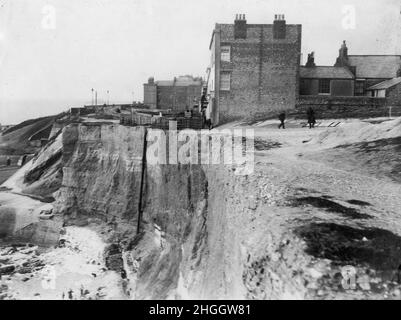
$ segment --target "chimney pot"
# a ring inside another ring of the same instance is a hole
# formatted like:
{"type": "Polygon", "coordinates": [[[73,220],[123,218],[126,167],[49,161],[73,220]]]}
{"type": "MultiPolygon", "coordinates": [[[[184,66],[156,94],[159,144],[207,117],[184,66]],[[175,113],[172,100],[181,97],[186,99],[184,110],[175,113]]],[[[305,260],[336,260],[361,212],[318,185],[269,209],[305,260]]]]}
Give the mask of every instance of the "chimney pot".
{"type": "Polygon", "coordinates": [[[247,28],[245,17],[245,14],[238,14],[238,18],[239,19],[235,20],[234,27],[234,38],[237,39],[244,39],[246,38],[247,28]]]}
{"type": "Polygon", "coordinates": [[[284,14],[277,14],[276,16],[275,14],[275,18],[273,26],[273,38],[276,39],[285,39],[286,37],[286,23],[284,19],[284,14]]]}

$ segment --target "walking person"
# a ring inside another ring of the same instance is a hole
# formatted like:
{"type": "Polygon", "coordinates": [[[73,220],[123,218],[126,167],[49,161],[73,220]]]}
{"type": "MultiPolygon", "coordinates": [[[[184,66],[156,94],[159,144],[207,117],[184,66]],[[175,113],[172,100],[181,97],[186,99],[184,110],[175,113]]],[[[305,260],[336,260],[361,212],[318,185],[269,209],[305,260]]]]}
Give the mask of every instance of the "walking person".
{"type": "Polygon", "coordinates": [[[309,107],[307,111],[307,117],[310,130],[311,129],[315,127],[316,120],[314,111],[312,107],[309,107]]]}
{"type": "Polygon", "coordinates": [[[285,123],[286,115],[284,111],[280,113],[278,119],[279,117],[280,123],[281,124],[277,127],[280,129],[282,128],[285,129],[285,123]]]}

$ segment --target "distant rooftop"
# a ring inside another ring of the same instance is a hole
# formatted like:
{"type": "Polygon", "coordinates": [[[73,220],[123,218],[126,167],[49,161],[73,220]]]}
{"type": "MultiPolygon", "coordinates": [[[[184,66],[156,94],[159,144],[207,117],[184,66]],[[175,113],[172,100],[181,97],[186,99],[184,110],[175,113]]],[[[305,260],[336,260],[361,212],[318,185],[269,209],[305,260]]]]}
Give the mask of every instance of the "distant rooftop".
{"type": "Polygon", "coordinates": [[[375,85],[368,88],[368,90],[378,90],[387,89],[392,87],[400,83],[401,83],[401,77],[397,77],[399,78],[395,78],[388,80],[385,81],[375,85]]]}
{"type": "Polygon", "coordinates": [[[172,80],[159,80],[154,83],[158,86],[173,86],[173,85],[177,86],[181,86],[202,85],[202,78],[198,77],[186,76],[180,76],[172,80]]]}
{"type": "Polygon", "coordinates": [[[396,77],[397,70],[401,67],[401,55],[348,55],[348,61],[350,66],[356,67],[356,78],[377,78],[388,79],[396,77]]]}
{"type": "Polygon", "coordinates": [[[301,66],[300,71],[300,76],[301,78],[305,78],[330,79],[353,79],[354,75],[348,70],[348,68],[343,67],[321,66],[311,67],[307,67],[301,66]]]}

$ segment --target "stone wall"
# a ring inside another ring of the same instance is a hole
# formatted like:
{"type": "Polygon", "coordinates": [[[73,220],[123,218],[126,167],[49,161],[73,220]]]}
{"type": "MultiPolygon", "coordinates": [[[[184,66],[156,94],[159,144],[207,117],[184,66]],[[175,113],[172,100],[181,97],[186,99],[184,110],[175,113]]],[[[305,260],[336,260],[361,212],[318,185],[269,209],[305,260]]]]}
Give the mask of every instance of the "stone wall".
{"type": "MultiPolygon", "coordinates": [[[[387,99],[383,98],[359,97],[338,97],[316,96],[300,96],[298,100],[297,106],[293,114],[297,118],[306,118],[306,111],[310,106],[315,110],[316,116],[319,119],[349,118],[355,118],[384,117],[389,115],[389,105],[387,99]]],[[[401,106],[392,108],[392,116],[401,116],[401,106]]]]}

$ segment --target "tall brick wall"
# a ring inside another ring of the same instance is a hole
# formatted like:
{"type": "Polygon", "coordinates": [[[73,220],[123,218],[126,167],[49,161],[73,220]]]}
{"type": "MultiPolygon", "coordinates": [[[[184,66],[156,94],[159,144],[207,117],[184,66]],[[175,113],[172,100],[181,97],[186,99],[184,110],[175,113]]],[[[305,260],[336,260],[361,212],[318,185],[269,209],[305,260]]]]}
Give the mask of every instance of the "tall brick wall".
{"type": "MultiPolygon", "coordinates": [[[[389,115],[389,101],[385,98],[357,97],[338,97],[316,96],[300,96],[295,110],[289,113],[296,118],[302,118],[306,119],[306,110],[310,107],[314,108],[317,119],[355,118],[385,117],[389,115]]],[[[397,106],[392,108],[392,116],[401,116],[401,103],[397,106]]]]}
{"type": "MultiPolygon", "coordinates": [[[[221,62],[220,72],[231,72],[231,86],[230,91],[219,91],[218,104],[220,123],[240,118],[251,119],[263,118],[281,110],[294,109],[299,88],[299,68],[301,45],[301,25],[286,25],[286,39],[273,39],[273,25],[255,25],[247,24],[247,34],[245,39],[234,39],[234,30],[233,25],[217,25],[220,35],[220,45],[231,45],[231,62],[221,62]]],[[[221,59],[218,53],[216,59],[221,59]]]]}

